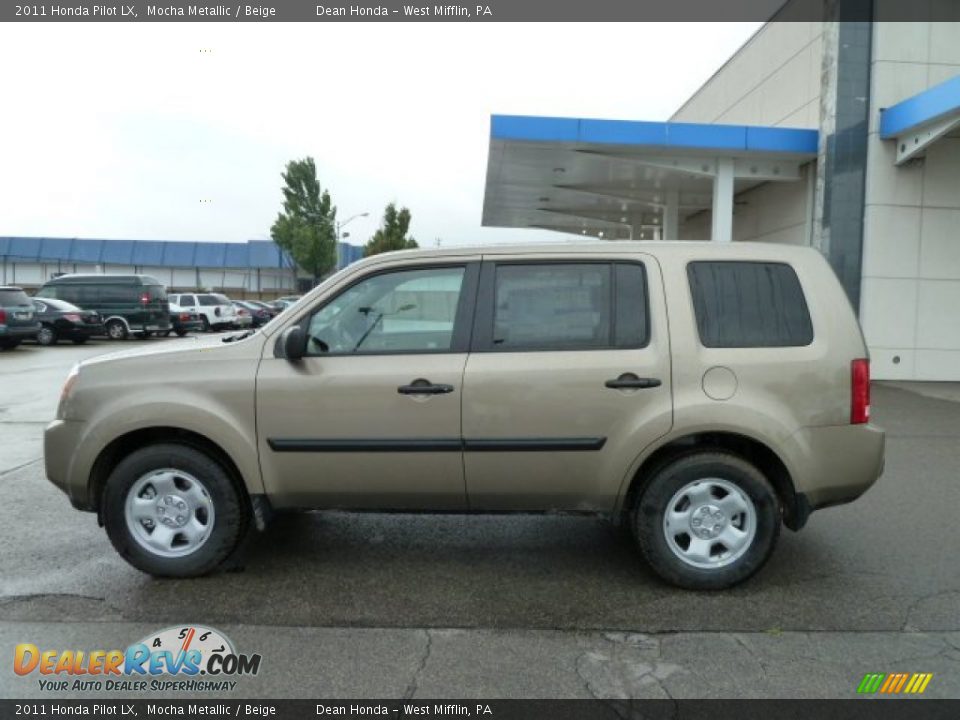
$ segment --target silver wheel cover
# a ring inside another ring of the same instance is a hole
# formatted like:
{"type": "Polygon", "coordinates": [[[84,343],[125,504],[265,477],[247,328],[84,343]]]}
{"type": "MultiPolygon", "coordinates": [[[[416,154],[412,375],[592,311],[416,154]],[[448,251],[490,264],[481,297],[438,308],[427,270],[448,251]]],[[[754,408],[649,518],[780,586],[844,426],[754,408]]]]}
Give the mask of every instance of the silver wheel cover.
{"type": "Polygon", "coordinates": [[[750,497],[734,483],[720,478],[703,478],[686,484],[674,494],[667,506],[663,519],[663,531],[668,546],[675,556],[686,564],[699,569],[719,569],[738,561],[751,546],[756,534],[756,508],[750,497]]]}
{"type": "Polygon", "coordinates": [[[139,545],[150,553],[159,557],[172,558],[184,557],[196,551],[207,542],[214,526],[215,514],[212,498],[203,483],[189,473],[171,468],[164,468],[152,471],[138,478],[129,491],[125,503],[125,518],[128,530],[139,545]]]}

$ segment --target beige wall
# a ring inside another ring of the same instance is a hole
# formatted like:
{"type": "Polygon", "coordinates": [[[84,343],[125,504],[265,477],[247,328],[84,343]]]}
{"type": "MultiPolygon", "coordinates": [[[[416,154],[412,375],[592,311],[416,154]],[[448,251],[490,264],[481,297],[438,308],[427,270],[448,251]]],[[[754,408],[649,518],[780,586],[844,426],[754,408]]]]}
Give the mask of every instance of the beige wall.
{"type": "MultiPolygon", "coordinates": [[[[815,171],[815,161],[801,168],[802,180],[795,182],[769,182],[735,196],[733,223],[733,241],[746,241],[769,242],[800,245],[809,244],[810,223],[812,210],[812,201],[807,195],[813,190],[808,185],[808,176],[815,171]]],[[[711,229],[711,211],[704,211],[688,218],[680,227],[680,238],[691,240],[709,240],[711,229]]]]}
{"type": "Polygon", "coordinates": [[[780,22],[765,25],[693,96],[672,116],[671,121],[815,128],[819,127],[819,103],[822,51],[821,46],[822,24],[818,22],[780,22]]]}
{"type": "MultiPolygon", "coordinates": [[[[765,25],[692,97],[672,116],[671,121],[773,126],[813,129],[819,128],[819,107],[822,54],[822,23],[780,22],[765,25]]],[[[785,183],[768,183],[737,195],[735,200],[733,238],[737,241],[761,241],[808,245],[810,227],[808,223],[808,189],[806,181],[785,183]]],[[[681,223],[680,237],[684,239],[710,239],[711,214],[707,210],[681,223]]]]}
{"type": "Polygon", "coordinates": [[[960,305],[960,139],[942,139],[931,147],[926,157],[899,167],[894,165],[895,142],[878,138],[880,108],[888,107],[960,73],[960,23],[878,23],[874,26],[868,171],[866,189],[861,320],[870,350],[875,377],[929,380],[960,380],[960,322],[955,311],[960,305]]]}

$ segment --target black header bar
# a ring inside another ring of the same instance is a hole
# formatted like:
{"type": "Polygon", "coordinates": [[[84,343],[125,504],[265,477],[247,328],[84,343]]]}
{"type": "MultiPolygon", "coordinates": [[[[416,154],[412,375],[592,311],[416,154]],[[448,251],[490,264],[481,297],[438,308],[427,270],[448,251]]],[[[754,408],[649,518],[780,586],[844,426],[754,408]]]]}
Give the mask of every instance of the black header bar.
{"type": "Polygon", "coordinates": [[[39,22],[496,22],[755,21],[818,21],[834,19],[849,21],[946,21],[954,19],[955,8],[951,2],[930,3],[907,0],[525,0],[476,0],[435,3],[424,0],[277,0],[208,2],[123,0],[61,0],[53,2],[0,2],[0,21],[39,22]]]}

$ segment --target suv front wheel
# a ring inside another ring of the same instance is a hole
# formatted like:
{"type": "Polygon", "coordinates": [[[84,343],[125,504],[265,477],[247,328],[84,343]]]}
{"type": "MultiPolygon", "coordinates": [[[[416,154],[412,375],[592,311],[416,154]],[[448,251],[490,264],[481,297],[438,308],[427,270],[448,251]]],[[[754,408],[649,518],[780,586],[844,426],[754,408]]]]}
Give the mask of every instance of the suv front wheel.
{"type": "Polygon", "coordinates": [[[203,575],[215,569],[234,551],[247,527],[248,514],[243,499],[225,469],[206,453],[189,446],[174,444],[158,444],[136,450],[121,461],[109,476],[102,499],[103,517],[109,538],[118,552],[135,567],[151,575],[170,577],[191,577],[203,575]]]}
{"type": "Polygon", "coordinates": [[[721,451],[700,451],[678,458],[656,470],[639,496],[633,512],[632,525],[637,542],[650,565],[662,578],[681,587],[698,590],[723,589],[744,581],[761,568],[771,554],[779,535],[781,520],[781,509],[777,495],[764,475],[754,466],[740,457],[721,451]]]}

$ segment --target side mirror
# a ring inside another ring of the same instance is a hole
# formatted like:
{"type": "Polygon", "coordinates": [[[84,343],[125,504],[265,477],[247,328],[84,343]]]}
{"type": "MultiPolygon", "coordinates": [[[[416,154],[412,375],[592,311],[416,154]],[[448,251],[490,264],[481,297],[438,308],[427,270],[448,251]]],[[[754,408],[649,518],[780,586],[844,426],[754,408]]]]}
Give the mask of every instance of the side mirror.
{"type": "Polygon", "coordinates": [[[305,353],[305,337],[303,332],[298,325],[294,325],[283,331],[281,338],[281,342],[286,359],[293,361],[298,361],[304,357],[305,353]]]}

